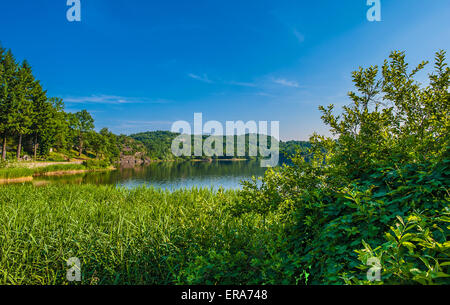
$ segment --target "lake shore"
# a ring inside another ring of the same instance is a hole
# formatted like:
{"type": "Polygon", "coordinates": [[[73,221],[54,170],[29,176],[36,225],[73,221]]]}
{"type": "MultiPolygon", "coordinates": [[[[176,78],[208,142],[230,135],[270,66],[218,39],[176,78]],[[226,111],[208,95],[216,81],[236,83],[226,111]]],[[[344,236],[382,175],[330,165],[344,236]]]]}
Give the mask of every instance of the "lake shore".
{"type": "Polygon", "coordinates": [[[73,162],[43,162],[23,163],[19,166],[9,167],[0,170],[0,185],[8,184],[21,183],[33,181],[34,177],[51,176],[58,176],[73,175],[91,172],[102,171],[109,171],[116,170],[116,167],[111,166],[104,168],[90,168],[77,161],[73,162]]]}

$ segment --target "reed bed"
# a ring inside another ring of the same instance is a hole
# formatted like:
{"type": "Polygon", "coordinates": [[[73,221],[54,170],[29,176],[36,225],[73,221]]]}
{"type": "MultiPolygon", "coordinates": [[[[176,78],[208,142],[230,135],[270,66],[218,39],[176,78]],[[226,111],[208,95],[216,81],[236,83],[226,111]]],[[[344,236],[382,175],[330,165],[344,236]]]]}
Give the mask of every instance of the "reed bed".
{"type": "Polygon", "coordinates": [[[235,191],[199,189],[180,190],[172,192],[151,188],[124,189],[107,186],[84,185],[80,186],[69,185],[47,186],[38,188],[28,185],[13,185],[0,188],[0,284],[69,284],[66,278],[67,267],[66,263],[69,258],[76,257],[81,260],[82,284],[184,284],[201,283],[205,284],[248,283],[245,276],[239,274],[240,269],[247,270],[253,257],[264,255],[264,243],[272,238],[266,227],[269,222],[256,215],[237,217],[228,212],[228,208],[238,198],[235,191]],[[229,268],[221,258],[215,266],[215,253],[236,256],[236,274],[231,274],[229,268]]]}
{"type": "Polygon", "coordinates": [[[106,169],[106,167],[99,164],[90,162],[92,163],[80,164],[59,164],[51,165],[43,167],[30,168],[22,167],[12,167],[0,168],[0,180],[6,180],[20,178],[36,176],[45,175],[49,173],[61,173],[79,171],[86,170],[93,170],[106,169]]]}

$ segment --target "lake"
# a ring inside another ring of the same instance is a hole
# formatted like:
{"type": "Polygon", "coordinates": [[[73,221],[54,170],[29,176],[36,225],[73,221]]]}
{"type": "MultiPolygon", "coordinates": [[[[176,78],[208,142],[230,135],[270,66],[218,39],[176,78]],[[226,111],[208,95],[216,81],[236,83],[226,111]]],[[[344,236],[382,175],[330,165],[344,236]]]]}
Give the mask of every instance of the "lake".
{"type": "Polygon", "coordinates": [[[120,168],[114,171],[98,172],[93,172],[75,175],[51,177],[40,177],[33,180],[33,184],[40,185],[49,183],[54,184],[83,184],[114,185],[132,188],[144,185],[173,190],[182,188],[201,187],[212,188],[217,189],[221,187],[228,189],[237,189],[241,187],[240,180],[250,180],[252,176],[258,177],[263,175],[266,169],[260,167],[260,161],[221,161],[219,162],[171,162],[153,163],[149,165],[131,168],[120,168]]]}

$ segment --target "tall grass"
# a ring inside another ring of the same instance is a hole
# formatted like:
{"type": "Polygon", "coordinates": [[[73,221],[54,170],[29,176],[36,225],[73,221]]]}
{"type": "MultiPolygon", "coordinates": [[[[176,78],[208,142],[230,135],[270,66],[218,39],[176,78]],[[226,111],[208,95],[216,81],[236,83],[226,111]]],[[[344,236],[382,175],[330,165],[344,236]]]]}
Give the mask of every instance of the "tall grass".
{"type": "Polygon", "coordinates": [[[88,170],[92,170],[103,169],[108,167],[108,163],[102,161],[98,162],[93,161],[82,164],[58,164],[35,168],[32,169],[24,167],[12,167],[0,168],[0,179],[9,179],[29,177],[33,176],[46,174],[52,172],[63,172],[67,171],[88,170]]]}
{"type": "Polygon", "coordinates": [[[71,171],[80,170],[84,170],[88,169],[83,165],[79,164],[54,164],[56,165],[45,166],[47,167],[42,167],[34,169],[34,173],[35,175],[39,175],[52,172],[71,171]]]}
{"type": "MultiPolygon", "coordinates": [[[[263,248],[272,238],[266,227],[269,222],[256,215],[239,217],[233,217],[226,209],[238,198],[235,191],[214,191],[202,189],[182,190],[171,192],[149,188],[127,189],[87,185],[79,186],[67,185],[36,188],[32,186],[9,186],[0,188],[0,284],[66,284],[67,260],[72,257],[78,257],[82,264],[82,284],[169,284],[204,283],[208,284],[223,283],[248,283],[248,277],[244,272],[250,272],[252,259],[266,255],[263,248]],[[216,258],[218,254],[232,257],[235,274],[230,272],[231,264],[216,258]]],[[[263,281],[263,275],[248,275],[257,282],[263,281]]]]}
{"type": "Polygon", "coordinates": [[[24,168],[0,168],[0,179],[11,179],[27,177],[31,177],[36,172],[32,169],[24,168]]]}

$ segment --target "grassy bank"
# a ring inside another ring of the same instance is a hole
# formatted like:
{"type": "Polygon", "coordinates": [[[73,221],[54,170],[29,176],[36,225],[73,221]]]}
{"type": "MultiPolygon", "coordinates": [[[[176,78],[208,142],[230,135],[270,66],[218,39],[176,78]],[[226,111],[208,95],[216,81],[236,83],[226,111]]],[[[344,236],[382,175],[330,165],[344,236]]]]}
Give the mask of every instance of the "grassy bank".
{"type": "Polygon", "coordinates": [[[110,168],[108,164],[102,162],[96,161],[88,161],[81,164],[56,164],[47,166],[26,168],[28,167],[14,167],[0,168],[0,182],[5,181],[21,178],[26,178],[35,176],[52,175],[60,175],[76,173],[87,171],[102,170],[110,168]]]}
{"type": "Polygon", "coordinates": [[[52,186],[37,188],[30,186],[5,186],[0,191],[0,284],[66,284],[67,258],[78,257],[82,262],[82,284],[232,284],[265,282],[266,272],[272,277],[277,271],[277,266],[271,263],[263,268],[259,267],[270,254],[266,250],[274,238],[274,219],[253,215],[234,217],[228,210],[238,196],[235,191],[185,190],[170,192],[148,188],[130,190],[99,186],[52,186]]]}

